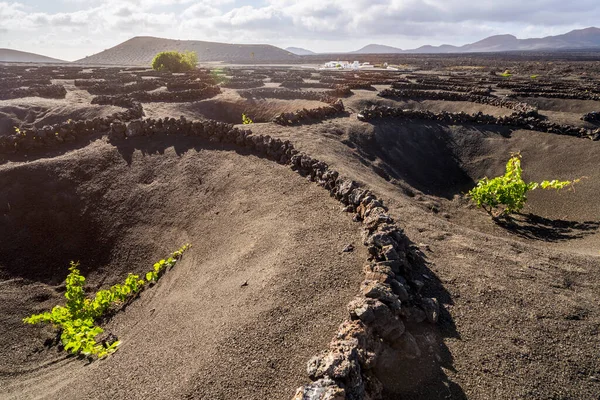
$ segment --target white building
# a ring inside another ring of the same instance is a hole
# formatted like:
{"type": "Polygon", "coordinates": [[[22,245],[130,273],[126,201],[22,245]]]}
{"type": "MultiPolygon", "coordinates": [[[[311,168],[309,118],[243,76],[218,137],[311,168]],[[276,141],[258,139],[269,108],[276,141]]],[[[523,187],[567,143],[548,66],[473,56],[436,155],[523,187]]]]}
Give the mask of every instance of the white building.
{"type": "Polygon", "coordinates": [[[353,61],[355,62],[351,63],[348,61],[331,61],[324,64],[323,68],[327,68],[346,69],[357,69],[360,67],[360,63],[357,61],[353,61]]]}

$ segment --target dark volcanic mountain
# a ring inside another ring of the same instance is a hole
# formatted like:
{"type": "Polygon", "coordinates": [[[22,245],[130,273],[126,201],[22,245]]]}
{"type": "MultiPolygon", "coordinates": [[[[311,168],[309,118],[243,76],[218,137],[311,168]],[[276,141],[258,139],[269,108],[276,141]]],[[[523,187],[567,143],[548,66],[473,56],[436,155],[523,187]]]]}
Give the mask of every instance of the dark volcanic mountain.
{"type": "Polygon", "coordinates": [[[313,52],[313,51],[302,48],[294,47],[287,47],[285,50],[291,53],[298,55],[314,55],[318,53],[313,52]]]}
{"type": "Polygon", "coordinates": [[[485,52],[524,51],[545,50],[552,50],[589,49],[600,48],[600,29],[593,27],[583,29],[576,30],[560,35],[541,38],[519,39],[513,35],[508,34],[502,35],[495,35],[473,43],[460,46],[445,45],[437,46],[426,45],[415,49],[403,51],[390,46],[378,45],[370,45],[354,52],[364,54],[415,53],[419,54],[434,53],[462,53],[485,52]]]}
{"type": "Polygon", "coordinates": [[[0,62],[12,62],[35,63],[66,63],[66,61],[61,60],[52,58],[37,54],[15,50],[9,49],[0,48],[0,62]]]}
{"type": "Polygon", "coordinates": [[[353,54],[387,54],[402,53],[403,51],[402,49],[390,46],[375,44],[370,44],[360,49],[350,53],[353,54]]]}
{"type": "Polygon", "coordinates": [[[135,37],[129,40],[109,49],[77,61],[77,63],[102,65],[149,65],[156,54],[162,51],[194,51],[198,54],[199,62],[205,62],[221,61],[228,62],[248,62],[257,61],[282,62],[292,60],[296,55],[272,45],[233,44],[199,41],[166,39],[151,37],[135,37]]]}

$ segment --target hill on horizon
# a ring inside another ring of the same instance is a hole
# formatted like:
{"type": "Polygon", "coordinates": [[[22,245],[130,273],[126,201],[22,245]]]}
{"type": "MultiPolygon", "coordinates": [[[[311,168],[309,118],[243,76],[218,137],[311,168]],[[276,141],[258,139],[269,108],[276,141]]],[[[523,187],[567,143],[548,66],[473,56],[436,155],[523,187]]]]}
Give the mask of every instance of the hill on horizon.
{"type": "Polygon", "coordinates": [[[66,61],[57,59],[33,53],[16,50],[12,49],[0,48],[0,62],[12,62],[35,63],[69,63],[66,61]]]}
{"type": "Polygon", "coordinates": [[[142,36],[133,38],[113,47],[88,57],[75,61],[75,63],[85,64],[112,65],[149,65],[156,54],[162,51],[196,51],[200,62],[215,62],[219,61],[227,62],[276,61],[285,61],[297,56],[290,52],[271,45],[257,44],[234,44],[187,40],[178,40],[142,36]]]}
{"type": "Polygon", "coordinates": [[[350,54],[389,54],[402,53],[403,51],[402,49],[390,46],[384,45],[374,44],[370,44],[358,50],[350,52],[350,54]]]}
{"type": "Polygon", "coordinates": [[[457,46],[446,44],[438,46],[425,45],[415,49],[403,50],[391,46],[372,44],[364,47],[356,51],[350,52],[350,54],[388,54],[392,53],[425,54],[462,53],[489,52],[522,51],[551,50],[566,50],[600,48],[600,29],[595,27],[574,30],[564,34],[539,38],[518,39],[516,36],[510,34],[496,35],[488,37],[479,41],[461,46],[457,46]]]}
{"type": "Polygon", "coordinates": [[[292,53],[296,55],[316,55],[317,53],[307,49],[296,47],[286,47],[285,50],[292,53]]]}

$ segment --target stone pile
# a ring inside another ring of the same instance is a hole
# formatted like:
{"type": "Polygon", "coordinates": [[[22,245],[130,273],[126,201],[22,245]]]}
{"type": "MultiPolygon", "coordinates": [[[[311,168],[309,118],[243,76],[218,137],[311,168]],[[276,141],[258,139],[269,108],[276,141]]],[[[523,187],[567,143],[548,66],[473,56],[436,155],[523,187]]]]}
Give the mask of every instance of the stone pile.
{"type": "Polygon", "coordinates": [[[368,121],[381,118],[414,119],[435,121],[448,124],[472,124],[495,125],[506,126],[521,129],[526,129],[557,134],[586,138],[596,141],[600,140],[600,128],[596,129],[590,129],[567,125],[563,125],[540,119],[520,113],[514,113],[508,116],[497,117],[479,112],[475,114],[442,112],[438,113],[421,110],[404,109],[382,106],[373,106],[361,111],[357,116],[360,121],[368,121]]]}
{"type": "Polygon", "coordinates": [[[591,122],[600,122],[600,112],[598,111],[593,111],[583,115],[581,119],[584,121],[591,122]]]}
{"type": "Polygon", "coordinates": [[[275,117],[272,122],[280,125],[289,126],[300,125],[306,123],[315,123],[330,118],[337,117],[345,111],[344,105],[341,99],[332,104],[322,107],[311,109],[304,109],[289,113],[282,113],[275,117]]]}

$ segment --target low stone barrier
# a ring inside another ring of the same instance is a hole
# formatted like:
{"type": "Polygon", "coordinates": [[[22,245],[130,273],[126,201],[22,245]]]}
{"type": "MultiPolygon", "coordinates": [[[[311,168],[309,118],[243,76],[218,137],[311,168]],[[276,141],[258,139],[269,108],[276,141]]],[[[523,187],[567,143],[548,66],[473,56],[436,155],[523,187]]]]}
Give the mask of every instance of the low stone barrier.
{"type": "Polygon", "coordinates": [[[97,84],[85,87],[88,92],[93,95],[112,95],[127,94],[142,91],[149,91],[154,90],[164,85],[164,82],[157,79],[147,80],[137,81],[131,84],[120,84],[109,82],[95,83],[97,84]]]}
{"type": "Polygon", "coordinates": [[[298,99],[320,101],[327,103],[335,103],[336,99],[322,92],[308,91],[292,90],[276,88],[261,88],[257,89],[239,91],[239,95],[244,98],[273,98],[287,100],[294,100],[298,99]]]}
{"type": "Polygon", "coordinates": [[[594,111],[589,113],[584,114],[581,118],[583,121],[592,122],[600,122],[600,112],[598,111],[594,111]]]}
{"type": "Polygon", "coordinates": [[[497,117],[481,113],[473,114],[468,114],[463,112],[457,113],[442,112],[436,113],[429,111],[404,109],[382,106],[373,106],[363,110],[358,115],[358,119],[362,121],[369,121],[380,118],[386,118],[426,120],[435,121],[448,124],[472,124],[495,125],[505,126],[522,129],[526,129],[590,139],[596,141],[600,140],[600,128],[596,129],[590,129],[558,124],[519,113],[514,113],[508,116],[497,117]]]}
{"type": "Polygon", "coordinates": [[[336,117],[343,113],[345,109],[343,102],[339,100],[336,102],[327,106],[311,109],[304,109],[289,113],[281,113],[273,119],[273,122],[280,125],[289,126],[299,125],[307,123],[312,123],[319,122],[326,119],[336,117]]]}
{"type": "Polygon", "coordinates": [[[23,78],[19,77],[3,78],[0,77],[0,86],[3,90],[23,87],[40,86],[48,86],[52,84],[50,78],[23,78]]]}
{"type": "Polygon", "coordinates": [[[363,244],[367,247],[369,255],[364,267],[365,278],[356,297],[349,303],[347,319],[341,324],[328,349],[310,359],[307,365],[307,373],[312,382],[299,388],[293,400],[323,400],[342,399],[357,400],[376,399],[381,396],[382,386],[372,372],[377,359],[386,346],[402,349],[402,356],[415,361],[426,351],[434,351],[430,344],[419,342],[406,326],[436,324],[440,313],[439,301],[421,294],[425,284],[414,266],[417,256],[403,232],[395,223],[384,203],[371,192],[349,179],[344,178],[325,163],[297,151],[289,141],[254,134],[249,130],[237,128],[229,124],[213,121],[189,121],[182,117],[178,119],[173,118],[136,120],[127,123],[106,118],[67,123],[39,130],[29,130],[17,135],[0,137],[0,152],[29,152],[33,147],[28,145],[37,141],[45,146],[58,145],[75,138],[105,133],[113,144],[132,138],[161,135],[182,135],[196,137],[216,143],[220,142],[244,148],[258,155],[286,165],[324,188],[345,206],[346,211],[354,214],[354,220],[363,224],[363,244]]]}
{"type": "Polygon", "coordinates": [[[191,89],[179,91],[168,91],[150,92],[140,91],[129,93],[128,96],[135,100],[142,102],[190,102],[204,100],[215,96],[221,93],[219,86],[207,86],[202,89],[191,89]]]}
{"type": "Polygon", "coordinates": [[[143,107],[140,103],[127,96],[98,96],[92,99],[91,104],[106,105],[111,105],[125,108],[128,110],[123,112],[113,114],[113,118],[125,121],[142,118],[144,115],[143,107]]]}
{"type": "Polygon", "coordinates": [[[194,80],[176,80],[174,81],[167,81],[166,84],[167,90],[172,91],[177,91],[196,90],[203,89],[212,85],[213,84],[212,80],[210,83],[194,80]]]}
{"type": "Polygon", "coordinates": [[[491,94],[491,87],[469,86],[454,84],[443,81],[437,81],[433,83],[426,83],[419,79],[416,84],[408,81],[397,81],[392,84],[392,89],[409,90],[440,90],[476,94],[484,96],[487,96],[491,94]]]}
{"type": "Polygon", "coordinates": [[[225,88],[234,89],[247,89],[263,87],[265,85],[263,81],[258,79],[239,78],[235,78],[227,81],[221,84],[221,87],[225,88]]]}
{"type": "Polygon", "coordinates": [[[510,99],[487,96],[471,93],[441,92],[417,90],[410,90],[386,89],[379,92],[377,96],[388,98],[406,100],[432,100],[455,101],[463,101],[489,105],[497,107],[507,108],[519,113],[524,113],[533,116],[537,116],[537,108],[523,102],[518,102],[510,99]]]}
{"type": "Polygon", "coordinates": [[[293,89],[311,88],[324,89],[331,89],[335,88],[335,84],[327,83],[315,82],[293,81],[284,81],[280,83],[280,87],[284,88],[293,89]]]}
{"type": "Polygon", "coordinates": [[[0,89],[0,100],[4,100],[11,99],[29,97],[37,97],[59,99],[65,99],[67,92],[63,85],[33,85],[28,88],[18,88],[0,89]]]}

